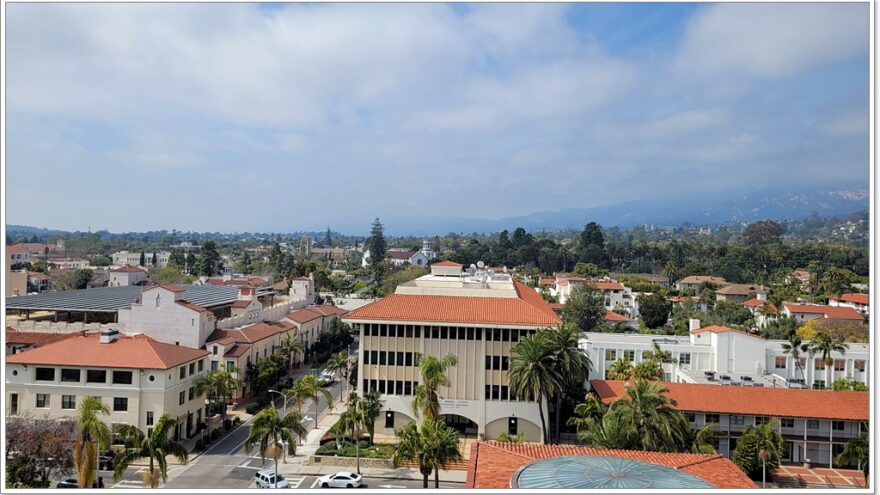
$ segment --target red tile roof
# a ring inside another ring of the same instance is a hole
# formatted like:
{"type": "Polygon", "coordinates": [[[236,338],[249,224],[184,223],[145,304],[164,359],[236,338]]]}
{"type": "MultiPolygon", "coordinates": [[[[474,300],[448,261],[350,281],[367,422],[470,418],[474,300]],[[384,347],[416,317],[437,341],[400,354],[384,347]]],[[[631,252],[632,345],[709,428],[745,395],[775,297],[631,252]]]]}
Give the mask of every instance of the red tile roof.
{"type": "Polygon", "coordinates": [[[5,334],[6,344],[27,345],[37,347],[49,344],[57,341],[76,336],[83,336],[82,332],[70,333],[34,332],[23,332],[7,326],[5,334]]]}
{"type": "Polygon", "coordinates": [[[624,290],[624,286],[620,283],[607,281],[596,281],[589,284],[600,290],[624,290]]]}
{"type": "Polygon", "coordinates": [[[540,277],[538,281],[538,285],[545,286],[555,285],[556,283],[555,279],[551,277],[540,277]]]}
{"type": "Polygon", "coordinates": [[[290,330],[294,326],[281,322],[263,322],[235,329],[215,329],[207,339],[207,343],[211,343],[231,336],[237,343],[254,343],[280,333],[290,330]]]}
{"type": "Polygon", "coordinates": [[[199,305],[194,304],[184,300],[180,300],[175,302],[176,303],[189,309],[196,311],[200,313],[211,313],[211,311],[204,307],[199,305]]]}
{"type": "Polygon", "coordinates": [[[111,269],[110,272],[119,273],[131,273],[140,272],[144,273],[147,271],[139,267],[129,266],[127,265],[122,267],[111,269]]]}
{"type": "Polygon", "coordinates": [[[459,267],[463,266],[462,264],[454,262],[454,261],[445,260],[443,261],[442,261],[431,264],[431,266],[440,266],[455,267],[459,267]]]}
{"type": "Polygon", "coordinates": [[[549,305],[537,292],[518,281],[514,282],[519,298],[448,296],[393,294],[373,303],[368,304],[349,313],[345,319],[360,320],[415,321],[451,323],[468,323],[543,326],[552,326],[560,323],[560,319],[549,305]]]}
{"type": "Polygon", "coordinates": [[[309,322],[322,317],[321,313],[314,311],[310,309],[301,309],[287,314],[285,317],[297,323],[302,324],[309,322]]]}
{"type": "Polygon", "coordinates": [[[741,334],[750,337],[758,339],[765,340],[764,338],[758,335],[746,332],[746,331],[720,326],[713,325],[711,326],[703,327],[699,329],[691,331],[691,333],[697,334],[709,332],[714,333],[722,333],[731,332],[741,334]]]}
{"type": "Polygon", "coordinates": [[[833,319],[864,321],[864,317],[857,311],[848,307],[837,307],[822,305],[784,304],[784,306],[790,313],[795,314],[799,313],[804,314],[823,314],[825,318],[833,319]]]}
{"type": "Polygon", "coordinates": [[[227,351],[224,355],[224,357],[239,357],[246,353],[251,347],[251,344],[236,344],[227,351]]]}
{"type": "Polygon", "coordinates": [[[235,341],[233,337],[224,337],[211,342],[208,342],[208,344],[217,344],[223,346],[230,345],[228,344],[233,344],[235,341]]]}
{"type": "Polygon", "coordinates": [[[39,280],[49,280],[49,276],[41,272],[38,272],[28,271],[28,276],[39,280]]]}
{"type": "Polygon", "coordinates": [[[628,318],[612,311],[606,311],[604,318],[605,321],[614,322],[626,322],[630,320],[628,318]]]}
{"type": "Polygon", "coordinates": [[[732,295],[740,295],[747,296],[753,293],[760,292],[765,292],[766,290],[764,286],[756,284],[731,284],[717,290],[715,294],[732,295]]]}
{"type": "Polygon", "coordinates": [[[9,245],[5,248],[7,253],[18,254],[22,254],[30,252],[24,247],[20,245],[9,245]]]}
{"type": "Polygon", "coordinates": [[[307,310],[319,313],[324,316],[334,316],[332,315],[342,316],[348,313],[348,311],[338,307],[331,305],[313,305],[306,308],[307,310]]]}
{"type": "MultiPolygon", "coordinates": [[[[869,417],[869,402],[870,394],[864,392],[731,386],[709,384],[665,383],[661,384],[668,389],[667,395],[677,402],[676,408],[682,411],[778,417],[811,418],[859,421],[867,421],[869,417]]],[[[626,396],[625,387],[626,381],[592,380],[591,384],[593,389],[605,403],[610,403],[620,397],[626,396]]]]}
{"type": "Polygon", "coordinates": [[[36,364],[118,368],[167,369],[208,355],[207,350],[197,349],[160,342],[144,335],[119,335],[116,341],[106,344],[100,343],[100,334],[86,334],[88,335],[68,338],[21,353],[6,357],[6,362],[12,364],[36,364]]]}
{"type": "Polygon", "coordinates": [[[232,308],[241,309],[249,307],[252,301],[248,300],[235,300],[231,305],[232,308]]]}
{"type": "Polygon", "coordinates": [[[829,299],[840,301],[855,303],[865,305],[869,305],[869,294],[857,293],[845,293],[837,297],[829,297],[829,299]]]}
{"type": "Polygon", "coordinates": [[[570,445],[555,445],[502,443],[491,441],[479,441],[471,444],[470,464],[465,488],[511,488],[511,480],[518,469],[535,460],[555,457],[585,455],[594,455],[618,457],[656,464],[680,470],[703,479],[717,488],[757,488],[756,484],[752,481],[731,461],[718,454],[667,453],[589,448],[570,445]]]}
{"type": "Polygon", "coordinates": [[[178,292],[185,292],[185,289],[175,285],[169,284],[159,284],[151,286],[143,288],[143,293],[160,287],[166,290],[177,293],[178,292]]]}
{"type": "Polygon", "coordinates": [[[416,251],[386,251],[386,257],[401,260],[407,260],[416,254],[416,251]]]}

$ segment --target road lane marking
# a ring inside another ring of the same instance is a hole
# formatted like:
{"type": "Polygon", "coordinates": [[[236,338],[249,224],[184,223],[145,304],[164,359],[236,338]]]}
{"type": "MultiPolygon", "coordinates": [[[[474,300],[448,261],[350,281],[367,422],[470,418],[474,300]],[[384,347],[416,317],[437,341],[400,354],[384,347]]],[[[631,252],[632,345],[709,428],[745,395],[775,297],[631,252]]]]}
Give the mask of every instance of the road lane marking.
{"type": "Polygon", "coordinates": [[[320,478],[316,478],[312,485],[311,484],[310,489],[313,489],[317,487],[320,481],[320,478]]]}

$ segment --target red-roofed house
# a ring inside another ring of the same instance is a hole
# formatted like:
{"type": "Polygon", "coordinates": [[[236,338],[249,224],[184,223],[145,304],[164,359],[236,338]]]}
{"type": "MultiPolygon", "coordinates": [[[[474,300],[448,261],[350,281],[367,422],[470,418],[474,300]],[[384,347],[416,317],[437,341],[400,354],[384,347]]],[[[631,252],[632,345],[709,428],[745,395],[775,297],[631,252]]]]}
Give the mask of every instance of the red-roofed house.
{"type": "Polygon", "coordinates": [[[630,319],[638,318],[638,302],[631,289],[612,279],[607,278],[596,280],[580,277],[558,275],[556,278],[555,291],[551,289],[551,293],[559,298],[559,302],[563,304],[570,298],[574,289],[581,285],[589,285],[603,293],[605,309],[609,311],[624,311],[630,319]]]}
{"type": "Polygon", "coordinates": [[[216,370],[223,366],[243,382],[244,388],[232,398],[250,397],[252,392],[248,384],[244,383],[244,374],[250,364],[254,364],[259,360],[271,355],[281,344],[285,338],[293,337],[292,332],[295,326],[283,320],[278,322],[263,322],[232,329],[215,329],[206,340],[205,348],[209,353],[211,370],[216,370]]]}
{"type": "Polygon", "coordinates": [[[99,396],[111,411],[104,419],[114,432],[121,424],[135,425],[147,433],[163,413],[169,413],[179,422],[173,436],[179,439],[192,438],[204,417],[205,395],[196,393],[196,383],[207,371],[207,351],[160,342],[144,335],[121,335],[111,329],[100,334],[78,334],[6,357],[6,400],[8,416],[26,415],[32,417],[77,417],[76,409],[84,396],[99,396]]]}
{"type": "Polygon", "coordinates": [[[119,322],[125,325],[126,331],[144,333],[160,341],[198,349],[203,347],[207,338],[215,328],[215,316],[210,310],[183,300],[184,290],[177,286],[165,284],[143,288],[142,297],[129,307],[119,310],[119,322]]]}
{"type": "Polygon", "coordinates": [[[845,293],[838,296],[832,296],[828,297],[828,305],[834,307],[847,307],[855,310],[864,315],[869,315],[869,294],[859,293],[845,293]]]}
{"type": "MultiPolygon", "coordinates": [[[[860,435],[869,418],[869,393],[865,392],[734,386],[681,383],[662,383],[668,389],[667,396],[675,401],[675,408],[685,413],[693,427],[698,428],[709,422],[715,422],[720,436],[719,453],[730,456],[735,448],[736,440],[748,426],[759,424],[772,418],[778,418],[778,427],[786,441],[783,460],[802,464],[807,459],[814,464],[831,466],[831,462],[849,439],[860,435]]],[[[591,387],[604,403],[610,403],[619,399],[626,400],[626,381],[592,380],[591,387]]]]}
{"type": "Polygon", "coordinates": [[[451,386],[442,393],[441,416],[470,434],[484,433],[488,439],[507,431],[511,418],[516,418],[517,431],[523,433],[528,441],[541,441],[540,419],[534,403],[512,400],[507,377],[510,348],[524,336],[538,329],[557,326],[561,320],[550,305],[535,291],[507,274],[482,271],[473,274],[463,273],[461,265],[440,262],[431,265],[431,273],[398,286],[394,294],[349,312],[343,318],[359,334],[359,393],[377,389],[385,402],[386,414],[381,416],[376,424],[376,432],[387,434],[413,420],[410,404],[419,377],[415,363],[418,354],[444,355],[450,353],[458,356],[458,364],[448,370],[451,386]]]}
{"type": "Polygon", "coordinates": [[[795,318],[799,323],[821,318],[833,320],[845,321],[864,322],[864,316],[853,308],[849,307],[822,305],[799,304],[785,303],[782,313],[787,316],[795,318]]]}
{"type": "Polygon", "coordinates": [[[690,476],[699,480],[690,487],[738,489],[756,489],[757,485],[746,476],[734,463],[720,455],[680,453],[668,453],[588,448],[570,445],[552,445],[503,443],[492,441],[478,441],[471,445],[468,475],[465,488],[474,489],[500,489],[523,488],[547,490],[563,488],[586,490],[591,489],[626,488],[633,493],[657,487],[664,469],[652,469],[656,477],[639,476],[627,479],[625,484],[619,486],[603,484],[602,479],[620,479],[628,474],[621,467],[636,469],[643,463],[653,466],[664,466],[682,474],[670,480],[674,487],[685,488],[674,483],[687,483],[690,476]],[[577,470],[579,462],[590,462],[594,460],[599,461],[591,466],[593,484],[585,477],[525,475],[531,470],[545,469],[550,472],[564,468],[569,463],[577,470]],[[627,460],[636,462],[618,466],[608,458],[627,460]],[[558,459],[560,463],[550,466],[544,461],[558,459]],[[609,473],[599,473],[605,466],[609,469],[609,473]]]}

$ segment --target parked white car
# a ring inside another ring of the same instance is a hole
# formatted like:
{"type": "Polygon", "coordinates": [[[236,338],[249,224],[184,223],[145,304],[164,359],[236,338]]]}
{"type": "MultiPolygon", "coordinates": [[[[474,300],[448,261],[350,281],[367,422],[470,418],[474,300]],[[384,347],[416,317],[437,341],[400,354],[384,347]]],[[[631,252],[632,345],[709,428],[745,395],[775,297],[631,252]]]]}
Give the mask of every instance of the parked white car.
{"type": "Polygon", "coordinates": [[[258,488],[289,488],[289,483],[282,475],[278,475],[277,484],[275,478],[276,475],[273,469],[268,469],[257,472],[255,475],[255,481],[258,488]]]}
{"type": "Polygon", "coordinates": [[[337,473],[319,478],[319,483],[322,488],[359,488],[362,483],[362,479],[361,475],[350,473],[352,472],[337,472],[337,473]]]}
{"type": "Polygon", "coordinates": [[[321,372],[319,376],[319,380],[329,383],[331,383],[336,380],[335,379],[335,374],[329,370],[327,369],[326,369],[321,372]]]}

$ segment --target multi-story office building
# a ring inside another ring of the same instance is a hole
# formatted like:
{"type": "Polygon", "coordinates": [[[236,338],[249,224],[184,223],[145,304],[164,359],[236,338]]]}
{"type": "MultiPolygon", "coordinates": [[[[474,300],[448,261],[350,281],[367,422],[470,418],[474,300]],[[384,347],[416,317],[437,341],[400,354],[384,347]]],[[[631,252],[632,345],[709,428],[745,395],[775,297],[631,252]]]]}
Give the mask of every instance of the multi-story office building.
{"type": "Polygon", "coordinates": [[[663,381],[689,383],[742,383],[761,387],[822,388],[829,387],[837,379],[851,377],[860,382],[870,385],[869,346],[863,343],[849,343],[846,353],[832,353],[833,364],[827,367],[821,357],[802,353],[797,362],[783,350],[783,340],[769,340],[746,332],[719,326],[700,327],[698,320],[691,320],[691,333],[687,336],[667,336],[607,333],[586,333],[581,345],[589,354],[593,366],[589,376],[604,379],[615,360],[624,359],[635,365],[643,360],[646,352],[651,351],[655,343],[663,350],[671,353],[674,363],[663,364],[663,381]]]}
{"type": "MultiPolygon", "coordinates": [[[[868,392],[788,389],[677,383],[662,383],[668,389],[667,396],[676,402],[676,408],[686,415],[692,427],[699,428],[708,423],[715,423],[718,436],[717,450],[723,455],[730,457],[736,447],[737,440],[749,426],[758,425],[777,417],[777,427],[785,440],[782,461],[832,467],[832,461],[843,448],[847,441],[865,432],[869,415],[869,396],[868,392]]],[[[609,403],[626,395],[625,382],[619,381],[593,380],[590,385],[604,403],[609,403]]]]}
{"type": "Polygon", "coordinates": [[[148,433],[163,413],[169,413],[179,421],[173,436],[177,439],[191,438],[205,417],[205,395],[196,393],[196,383],[208,370],[206,350],[164,343],[143,335],[126,336],[109,329],[101,333],[73,336],[6,357],[6,400],[8,416],[26,415],[33,417],[77,417],[76,409],[84,396],[97,396],[110,408],[110,414],[105,420],[114,432],[122,424],[134,425],[148,433]]]}
{"type": "MultiPolygon", "coordinates": [[[[139,266],[141,263],[141,252],[131,252],[123,250],[112,254],[113,265],[118,266],[139,266]]],[[[154,253],[150,252],[143,253],[144,257],[144,266],[153,266],[153,257],[155,253],[156,259],[155,267],[163,268],[167,265],[171,253],[167,251],[158,251],[154,253]]]]}
{"type": "Polygon", "coordinates": [[[480,434],[491,440],[503,432],[524,434],[527,441],[542,441],[541,422],[536,404],[516,397],[510,390],[507,375],[511,347],[526,335],[539,329],[557,325],[561,321],[551,307],[534,291],[505,273],[492,273],[482,270],[463,271],[461,264],[445,261],[431,265],[431,273],[398,286],[394,294],[348,313],[342,320],[353,325],[360,338],[358,391],[378,390],[383,396],[385,411],[376,423],[376,432],[389,434],[416,418],[410,406],[414,390],[420,379],[418,357],[429,354],[440,357],[451,353],[458,358],[458,364],[447,370],[451,385],[441,389],[441,418],[470,434],[480,434]]]}

